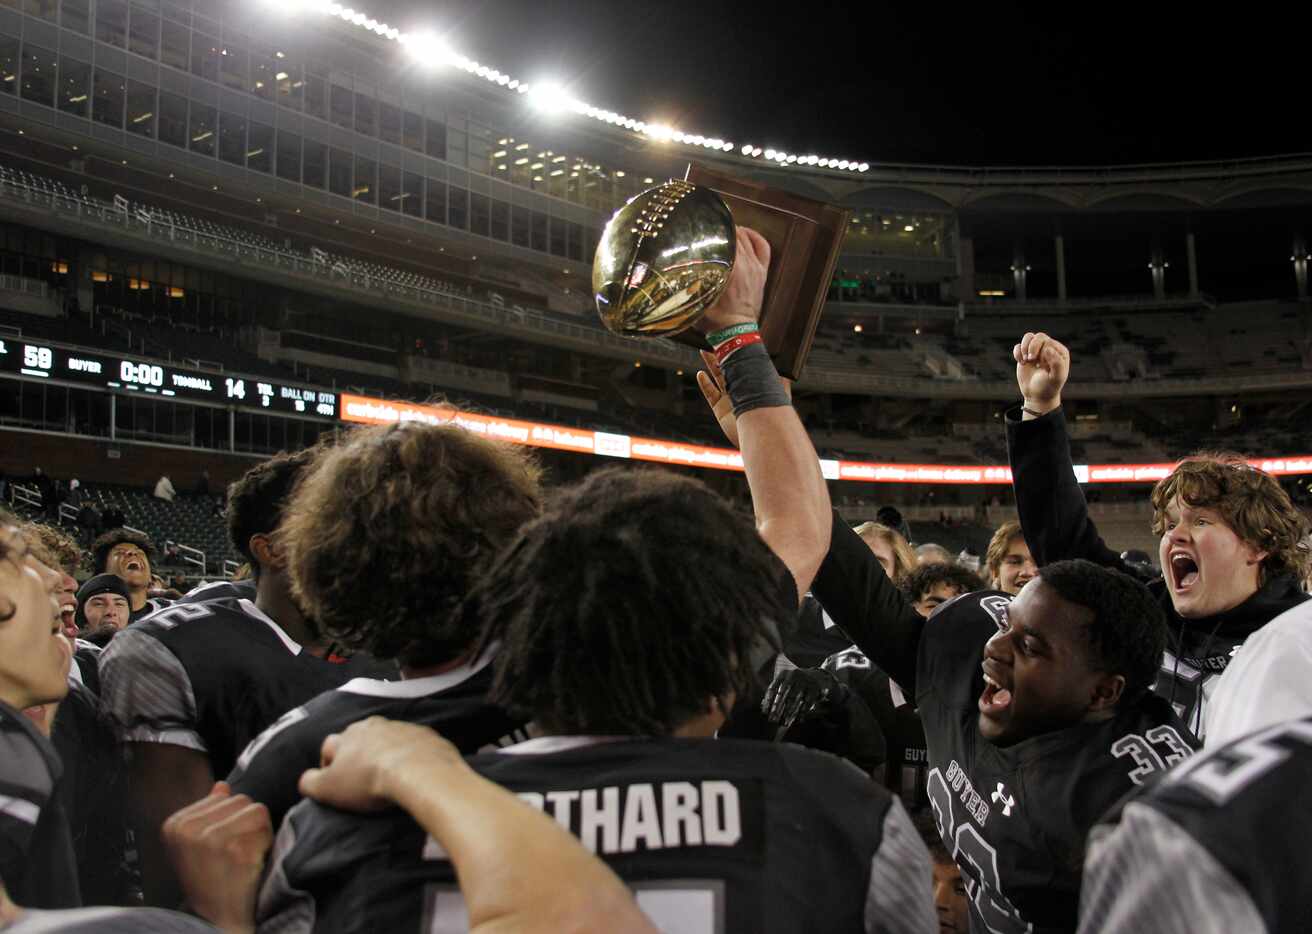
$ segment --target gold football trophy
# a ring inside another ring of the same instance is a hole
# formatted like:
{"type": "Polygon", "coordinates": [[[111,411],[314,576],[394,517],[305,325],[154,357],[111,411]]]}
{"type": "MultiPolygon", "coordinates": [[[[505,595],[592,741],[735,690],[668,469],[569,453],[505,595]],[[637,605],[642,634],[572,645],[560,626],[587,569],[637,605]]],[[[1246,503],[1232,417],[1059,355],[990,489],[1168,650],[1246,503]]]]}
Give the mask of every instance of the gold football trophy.
{"type": "Polygon", "coordinates": [[[844,209],[692,165],[684,180],[673,179],[636,195],[612,216],[601,236],[594,259],[592,281],[594,296],[603,324],[614,333],[633,336],[665,336],[701,349],[709,346],[693,326],[722,293],[729,280],[736,257],[736,222],[753,228],[771,244],[771,256],[760,322],[763,340],[782,376],[797,379],[805,362],[832,277],[849,212],[844,209]]]}

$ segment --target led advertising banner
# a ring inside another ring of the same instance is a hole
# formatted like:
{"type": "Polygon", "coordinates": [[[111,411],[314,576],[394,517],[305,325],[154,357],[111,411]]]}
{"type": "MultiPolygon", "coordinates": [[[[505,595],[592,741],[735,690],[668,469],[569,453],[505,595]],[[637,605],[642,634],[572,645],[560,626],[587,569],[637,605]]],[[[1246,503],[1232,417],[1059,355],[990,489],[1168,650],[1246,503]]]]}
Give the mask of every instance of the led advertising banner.
{"type": "MultiPolygon", "coordinates": [[[[342,394],[340,419],[352,423],[373,424],[419,421],[435,424],[452,421],[465,428],[488,437],[539,447],[678,465],[742,471],[742,458],[737,450],[600,432],[464,412],[452,406],[438,406],[342,394]]],[[[1008,466],[903,464],[820,460],[825,479],[865,482],[954,484],[960,485],[1011,484],[1011,472],[1008,466]]],[[[1173,471],[1175,463],[1119,465],[1075,465],[1076,479],[1082,483],[1155,482],[1173,471]]],[[[1312,455],[1249,460],[1250,464],[1275,475],[1312,474],[1312,455]]]]}

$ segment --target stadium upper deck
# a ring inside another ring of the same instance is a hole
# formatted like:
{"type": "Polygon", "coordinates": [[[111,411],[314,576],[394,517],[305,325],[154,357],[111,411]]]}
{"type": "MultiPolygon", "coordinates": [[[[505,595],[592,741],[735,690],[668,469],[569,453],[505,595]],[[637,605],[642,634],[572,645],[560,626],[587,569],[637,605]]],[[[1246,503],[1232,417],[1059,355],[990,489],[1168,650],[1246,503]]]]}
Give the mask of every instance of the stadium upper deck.
{"type": "Polygon", "coordinates": [[[474,279],[532,278],[578,296],[602,222],[627,197],[699,159],[844,205],[854,211],[839,275],[851,297],[879,303],[947,304],[1125,295],[1243,298],[1305,296],[1307,248],[1303,230],[1312,198],[1312,155],[1160,166],[983,168],[892,165],[773,149],[756,140],[717,140],[609,112],[461,57],[430,36],[406,36],[334,4],[129,0],[3,0],[0,14],[0,150],[43,159],[49,167],[262,223],[380,255],[403,256],[434,270],[474,279]],[[36,154],[33,138],[50,147],[36,154]]]}

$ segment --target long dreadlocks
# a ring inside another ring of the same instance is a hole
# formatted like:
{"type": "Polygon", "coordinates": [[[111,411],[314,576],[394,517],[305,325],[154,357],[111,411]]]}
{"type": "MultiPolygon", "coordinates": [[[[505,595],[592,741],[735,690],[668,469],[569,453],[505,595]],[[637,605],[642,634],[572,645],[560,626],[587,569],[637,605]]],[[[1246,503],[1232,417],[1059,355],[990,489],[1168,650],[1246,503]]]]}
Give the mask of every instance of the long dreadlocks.
{"type": "Polygon", "coordinates": [[[707,710],[712,697],[725,701],[756,686],[752,660],[766,643],[778,650],[771,624],[796,614],[797,595],[789,572],[758,535],[750,517],[732,508],[701,482],[669,473],[629,469],[602,469],[555,497],[547,512],[523,528],[518,539],[476,587],[466,608],[484,620],[483,649],[497,642],[494,700],[556,733],[666,735],[707,710]]]}

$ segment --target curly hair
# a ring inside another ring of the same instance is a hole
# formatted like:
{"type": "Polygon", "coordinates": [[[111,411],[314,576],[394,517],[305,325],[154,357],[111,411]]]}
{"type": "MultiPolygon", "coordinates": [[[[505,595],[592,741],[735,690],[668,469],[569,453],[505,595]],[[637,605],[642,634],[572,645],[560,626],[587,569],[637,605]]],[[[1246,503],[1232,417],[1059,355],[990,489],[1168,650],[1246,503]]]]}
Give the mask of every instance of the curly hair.
{"type": "Polygon", "coordinates": [[[916,568],[899,580],[898,586],[908,600],[915,602],[921,600],[937,586],[945,583],[955,588],[958,595],[985,590],[985,585],[978,575],[962,565],[933,562],[916,568]]]}
{"type": "Polygon", "coordinates": [[[497,643],[492,698],[512,712],[529,717],[551,732],[626,735],[667,735],[705,711],[711,698],[744,697],[760,688],[756,659],[780,646],[773,626],[797,614],[797,594],[790,572],[758,535],[751,517],[727,503],[700,481],[664,471],[615,468],[600,470],[557,495],[542,516],[530,524],[472,592],[466,611],[485,622],[480,651],[497,643]]]}
{"type": "Polygon", "coordinates": [[[1024,535],[1020,522],[1016,520],[1006,520],[995,531],[986,550],[984,567],[990,584],[996,583],[999,577],[1002,563],[1013,540],[1017,538],[1024,539],[1024,535]]]}
{"type": "Polygon", "coordinates": [[[916,554],[901,532],[877,521],[867,521],[855,527],[853,531],[868,543],[872,540],[885,542],[892,552],[894,565],[892,578],[895,582],[917,567],[918,562],[916,554]]]}
{"type": "Polygon", "coordinates": [[[320,448],[315,446],[294,453],[282,452],[250,469],[240,478],[229,485],[227,492],[227,527],[231,542],[246,560],[254,576],[258,577],[259,565],[250,548],[250,539],[257,534],[270,534],[279,527],[287,501],[298,479],[318,455],[320,448]]]}
{"type": "Polygon", "coordinates": [[[1100,670],[1124,676],[1125,684],[1118,706],[1126,707],[1148,693],[1155,681],[1167,643],[1167,624],[1163,610],[1146,586],[1124,573],[1081,559],[1053,562],[1039,569],[1039,578],[1064,599],[1092,611],[1094,619],[1087,629],[1091,660],[1100,670]]]}
{"type": "Polygon", "coordinates": [[[285,506],[280,536],[286,549],[293,595],[327,635],[348,648],[415,668],[452,661],[477,640],[477,628],[468,629],[457,609],[477,577],[541,506],[540,467],[527,449],[489,440],[454,425],[407,424],[357,429],[321,452],[315,466],[304,475],[285,506]]]}
{"type": "Polygon", "coordinates": [[[61,530],[46,524],[32,523],[24,523],[20,529],[28,541],[32,551],[42,563],[53,569],[61,570],[70,577],[75,575],[83,559],[83,551],[72,538],[61,530]]]}
{"type": "MultiPolygon", "coordinates": [[[[0,505],[0,561],[20,561],[30,547],[30,543],[20,527],[22,521],[6,508],[0,505]]],[[[0,595],[0,622],[6,622],[17,613],[17,603],[7,595],[0,595]]]]}
{"type": "Polygon", "coordinates": [[[1201,452],[1182,461],[1172,473],[1155,484],[1151,499],[1154,510],[1152,530],[1159,537],[1166,533],[1168,510],[1177,498],[1189,507],[1213,509],[1226,525],[1246,544],[1268,553],[1261,563],[1263,581],[1272,576],[1292,576],[1299,580],[1307,576],[1312,556],[1304,539],[1308,532],[1308,521],[1273,476],[1248,464],[1241,455],[1231,452],[1201,452]]]}
{"type": "Polygon", "coordinates": [[[125,528],[117,528],[106,532],[97,538],[92,545],[93,565],[92,569],[95,574],[106,573],[109,554],[116,545],[127,543],[137,546],[145,553],[152,569],[156,561],[156,550],[153,541],[143,533],[131,531],[125,528]]]}

